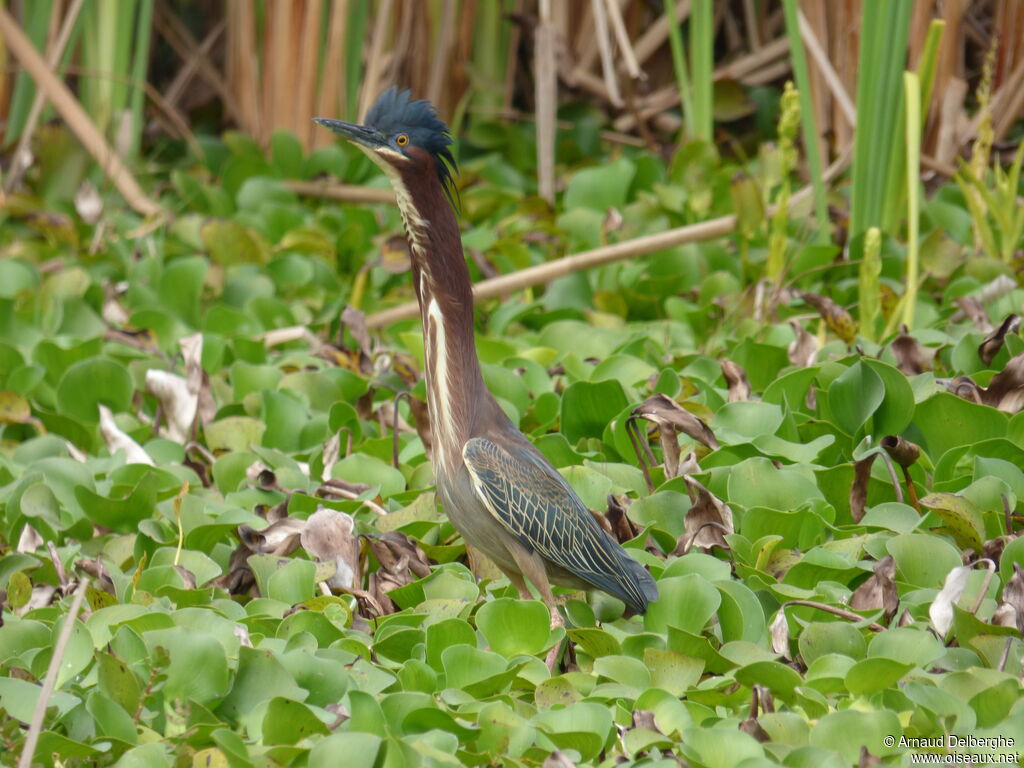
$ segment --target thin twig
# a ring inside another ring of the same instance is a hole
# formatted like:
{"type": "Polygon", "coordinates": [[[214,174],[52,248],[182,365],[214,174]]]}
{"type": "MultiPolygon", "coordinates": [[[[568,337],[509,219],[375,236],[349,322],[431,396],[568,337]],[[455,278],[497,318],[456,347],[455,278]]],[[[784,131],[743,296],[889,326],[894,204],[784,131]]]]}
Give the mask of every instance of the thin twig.
{"type": "Polygon", "coordinates": [[[58,672],[62,665],[65,653],[90,580],[84,576],[74,594],[70,608],[54,649],[29,727],[17,768],[30,768],[41,730],[49,699],[54,689],[58,672]]]}
{"type": "Polygon", "coordinates": [[[369,187],[357,185],[340,184],[329,182],[305,181],[289,180],[284,182],[285,187],[303,196],[320,197],[345,202],[368,203],[395,203],[395,193],[390,189],[369,187]]]}
{"type": "MultiPolygon", "coordinates": [[[[864,617],[857,614],[851,611],[823,603],[807,600],[792,600],[784,603],[780,608],[784,609],[789,606],[803,606],[812,608],[823,611],[854,622],[859,622],[864,621],[864,617]]],[[[876,622],[870,622],[866,625],[872,630],[878,632],[883,632],[887,628],[876,622]]]]}

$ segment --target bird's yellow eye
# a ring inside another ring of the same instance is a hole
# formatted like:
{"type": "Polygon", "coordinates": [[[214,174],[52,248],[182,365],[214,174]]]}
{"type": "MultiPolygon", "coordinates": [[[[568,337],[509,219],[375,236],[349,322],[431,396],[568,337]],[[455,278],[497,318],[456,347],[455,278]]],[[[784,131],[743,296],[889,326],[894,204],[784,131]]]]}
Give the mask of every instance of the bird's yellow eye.
{"type": "Polygon", "coordinates": [[[407,134],[399,134],[396,138],[396,143],[400,146],[406,146],[409,141],[407,134]]]}

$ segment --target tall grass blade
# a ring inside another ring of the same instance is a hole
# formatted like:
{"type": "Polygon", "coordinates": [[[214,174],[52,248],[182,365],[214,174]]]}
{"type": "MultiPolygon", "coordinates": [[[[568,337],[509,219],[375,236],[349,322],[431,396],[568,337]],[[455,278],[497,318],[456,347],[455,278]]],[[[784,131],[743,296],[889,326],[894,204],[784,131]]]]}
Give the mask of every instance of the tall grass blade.
{"type": "MultiPolygon", "coordinates": [[[[11,98],[10,111],[7,117],[4,138],[5,144],[11,144],[19,138],[24,128],[36,90],[34,82],[26,72],[22,71],[17,76],[11,98]]],[[[22,8],[22,28],[37,50],[44,50],[46,41],[48,28],[54,0],[37,0],[39,1],[24,4],[22,8]]]]}
{"type": "Polygon", "coordinates": [[[911,4],[902,0],[873,0],[863,3],[857,86],[857,110],[858,122],[855,133],[852,179],[850,235],[855,238],[871,226],[882,226],[892,201],[886,194],[897,188],[888,184],[889,172],[902,173],[903,156],[900,138],[903,134],[902,75],[906,54],[911,4]],[[895,166],[890,165],[897,156],[901,162],[895,166]]]}
{"type": "Polygon", "coordinates": [[[811,181],[814,191],[814,206],[817,223],[817,241],[826,244],[829,240],[829,225],[826,192],[822,177],[822,160],[819,153],[818,133],[815,118],[808,65],[798,18],[798,9],[796,0],[783,0],[786,33],[790,43],[790,51],[796,84],[799,93],[801,121],[803,140],[811,181]]]}
{"type": "Polygon", "coordinates": [[[131,90],[129,100],[132,134],[131,157],[137,156],[140,148],[144,119],[145,93],[144,85],[147,80],[150,48],[153,25],[154,0],[141,0],[138,9],[131,75],[131,90]]]}
{"type": "Polygon", "coordinates": [[[699,140],[711,141],[713,137],[713,66],[714,8],[711,0],[694,0],[691,13],[691,33],[690,37],[691,69],[693,76],[693,118],[694,124],[692,135],[699,140]]]}
{"type": "Polygon", "coordinates": [[[668,31],[674,71],[677,87],[679,92],[683,115],[683,134],[692,137],[694,128],[693,103],[690,82],[683,47],[681,28],[679,23],[675,0],[664,0],[665,13],[668,21],[668,31]]]}
{"type": "Polygon", "coordinates": [[[902,321],[908,329],[913,327],[919,270],[919,225],[920,207],[919,203],[921,115],[921,97],[919,76],[912,72],[904,72],[906,121],[906,184],[908,225],[907,235],[906,275],[902,321]]]}

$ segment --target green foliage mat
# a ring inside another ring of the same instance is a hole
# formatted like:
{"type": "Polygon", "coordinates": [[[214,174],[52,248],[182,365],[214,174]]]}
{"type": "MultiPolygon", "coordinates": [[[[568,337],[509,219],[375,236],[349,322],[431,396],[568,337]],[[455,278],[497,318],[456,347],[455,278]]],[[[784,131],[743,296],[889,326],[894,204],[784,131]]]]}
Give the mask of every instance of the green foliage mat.
{"type": "MultiPolygon", "coordinates": [[[[791,224],[786,285],[756,284],[768,250],[765,226],[751,229],[742,263],[730,241],[680,247],[572,277],[479,308],[479,350],[487,383],[501,404],[659,582],[661,599],[639,618],[607,596],[561,593],[567,628],[551,630],[543,604],[523,600],[483,562],[475,579],[461,540],[433,501],[417,322],[401,322],[371,343],[346,303],[372,311],[412,298],[396,211],[300,201],[280,177],[322,173],[380,185],[363,159],[332,146],[281,169],[246,138],[203,141],[205,159],[169,172],[162,202],[176,216],[157,227],[110,208],[95,227],[78,220],[69,199],[12,198],[0,222],[0,589],[0,763],[18,756],[78,580],[91,579],[83,609],[70,632],[36,752],[39,764],[149,766],[658,765],[798,767],[907,762],[912,751],[1016,756],[1024,744],[1022,673],[1024,445],[1020,335],[989,335],[1024,299],[1007,265],[967,254],[970,221],[956,187],[943,187],[926,206],[925,280],[910,334],[856,333],[857,270],[832,247],[804,245],[801,221],[791,224]],[[553,675],[542,659],[559,642],[566,648],[553,675]],[[319,555],[325,525],[340,545],[319,555]]],[[[501,126],[503,154],[478,154],[465,162],[462,207],[472,268],[508,272],[574,251],[727,212],[733,168],[704,151],[683,152],[671,168],[637,151],[568,175],[563,207],[552,213],[528,195],[525,135],[501,126]]],[[[902,276],[902,245],[886,240],[881,253],[882,322],[896,311],[887,300],[902,276]]],[[[583,121],[566,148],[593,145],[598,124],[583,121]]]]}

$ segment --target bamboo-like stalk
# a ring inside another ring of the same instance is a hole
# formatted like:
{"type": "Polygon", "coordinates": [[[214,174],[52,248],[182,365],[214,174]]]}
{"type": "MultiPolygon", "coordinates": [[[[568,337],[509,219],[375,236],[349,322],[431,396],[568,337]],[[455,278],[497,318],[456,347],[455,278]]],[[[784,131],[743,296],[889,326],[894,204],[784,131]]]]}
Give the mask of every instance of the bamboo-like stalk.
{"type": "MultiPolygon", "coordinates": [[[[345,68],[344,45],[348,11],[348,0],[333,0],[329,20],[326,46],[317,98],[316,115],[331,117],[338,116],[347,117],[345,106],[345,68]]],[[[329,145],[334,139],[327,131],[314,131],[310,146],[316,148],[329,145]]]]}
{"type": "Polygon", "coordinates": [[[595,25],[595,35],[597,39],[604,81],[611,104],[616,107],[622,107],[624,103],[618,85],[612,54],[612,49],[604,0],[591,0],[595,25]]]}
{"type": "Polygon", "coordinates": [[[50,101],[131,207],[142,215],[152,215],[161,212],[160,206],[146,196],[135,180],[64,83],[56,77],[35,48],[5,8],[0,7],[0,33],[6,40],[11,51],[50,101]]]}
{"type": "Polygon", "coordinates": [[[557,87],[555,53],[555,31],[552,21],[551,0],[540,0],[540,20],[536,30],[535,51],[535,70],[536,128],[538,194],[550,204],[555,204],[555,167],[556,109],[557,87]]]}
{"type": "Polygon", "coordinates": [[[905,290],[903,298],[902,322],[909,329],[913,327],[919,270],[919,222],[920,210],[918,194],[920,180],[921,98],[919,77],[916,73],[904,72],[906,122],[906,158],[907,206],[908,224],[905,290]]]}

